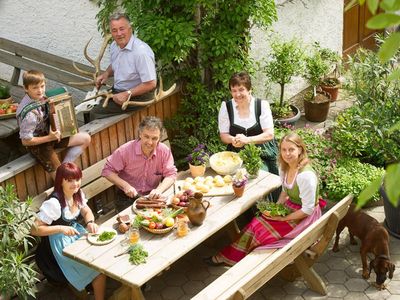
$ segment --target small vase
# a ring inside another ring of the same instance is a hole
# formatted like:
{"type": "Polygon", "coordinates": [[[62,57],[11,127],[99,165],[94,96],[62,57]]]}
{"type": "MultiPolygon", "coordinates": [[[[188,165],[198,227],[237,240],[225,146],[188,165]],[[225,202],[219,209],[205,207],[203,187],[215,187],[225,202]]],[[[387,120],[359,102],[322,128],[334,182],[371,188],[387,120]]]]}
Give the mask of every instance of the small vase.
{"type": "Polygon", "coordinates": [[[245,189],[245,185],[241,186],[242,187],[237,187],[233,185],[232,186],[234,193],[237,197],[241,197],[243,194],[245,189]]]}
{"type": "Polygon", "coordinates": [[[205,173],[206,167],[205,165],[201,165],[197,166],[189,164],[189,168],[192,176],[193,177],[203,176],[205,173]]]}

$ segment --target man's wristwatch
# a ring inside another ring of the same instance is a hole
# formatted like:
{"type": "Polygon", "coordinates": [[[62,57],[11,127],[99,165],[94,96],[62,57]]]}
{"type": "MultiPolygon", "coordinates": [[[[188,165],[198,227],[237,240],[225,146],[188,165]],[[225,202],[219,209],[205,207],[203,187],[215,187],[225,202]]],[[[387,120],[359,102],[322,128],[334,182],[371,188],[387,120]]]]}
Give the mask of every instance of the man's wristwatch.
{"type": "Polygon", "coordinates": [[[86,222],[85,226],[87,227],[89,225],[87,224],[94,223],[94,220],[88,220],[90,221],[86,222]]]}

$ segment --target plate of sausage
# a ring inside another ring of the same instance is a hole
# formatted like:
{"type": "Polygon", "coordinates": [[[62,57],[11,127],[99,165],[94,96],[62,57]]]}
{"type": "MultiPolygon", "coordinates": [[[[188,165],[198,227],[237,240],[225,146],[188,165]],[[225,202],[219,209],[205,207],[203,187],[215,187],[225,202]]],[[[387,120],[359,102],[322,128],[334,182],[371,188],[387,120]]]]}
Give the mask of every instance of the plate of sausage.
{"type": "Polygon", "coordinates": [[[146,196],[142,196],[135,200],[132,206],[132,210],[138,215],[140,215],[146,217],[151,217],[152,214],[160,212],[168,206],[166,197],[152,198],[146,196]]]}

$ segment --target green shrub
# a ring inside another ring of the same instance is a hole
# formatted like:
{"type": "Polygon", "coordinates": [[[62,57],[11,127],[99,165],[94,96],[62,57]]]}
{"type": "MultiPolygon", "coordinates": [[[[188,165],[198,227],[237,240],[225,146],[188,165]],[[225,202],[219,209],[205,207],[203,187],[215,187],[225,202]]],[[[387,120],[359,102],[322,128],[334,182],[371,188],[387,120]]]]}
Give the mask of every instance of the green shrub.
{"type": "MultiPolygon", "coordinates": [[[[400,103],[399,99],[400,91],[400,86],[398,81],[389,79],[388,77],[394,69],[394,64],[388,63],[381,63],[376,53],[365,49],[360,49],[353,58],[350,59],[348,64],[349,70],[348,82],[345,87],[356,99],[356,104],[351,108],[341,113],[337,119],[337,123],[333,131],[333,140],[337,148],[348,156],[352,156],[360,158],[363,162],[367,162],[377,166],[385,166],[400,160],[400,143],[399,130],[390,131],[390,128],[395,124],[400,121],[400,103]]],[[[394,60],[399,59],[399,56],[395,56],[394,60]]]]}
{"type": "Polygon", "coordinates": [[[4,188],[0,186],[0,258],[0,295],[11,296],[16,295],[22,299],[26,299],[30,296],[34,297],[36,290],[36,272],[33,267],[33,263],[29,262],[28,251],[33,239],[29,234],[34,221],[34,213],[30,208],[30,201],[22,202],[17,198],[12,185],[8,185],[4,188]]]}
{"type": "MultiPolygon", "coordinates": [[[[334,201],[338,201],[340,200],[350,193],[354,195],[356,199],[360,192],[370,184],[375,179],[384,175],[384,168],[378,168],[372,165],[365,163],[361,163],[358,159],[350,158],[338,159],[337,165],[325,180],[325,189],[328,199],[334,201]]],[[[373,196],[372,201],[378,201],[380,198],[378,192],[373,196]]]]}

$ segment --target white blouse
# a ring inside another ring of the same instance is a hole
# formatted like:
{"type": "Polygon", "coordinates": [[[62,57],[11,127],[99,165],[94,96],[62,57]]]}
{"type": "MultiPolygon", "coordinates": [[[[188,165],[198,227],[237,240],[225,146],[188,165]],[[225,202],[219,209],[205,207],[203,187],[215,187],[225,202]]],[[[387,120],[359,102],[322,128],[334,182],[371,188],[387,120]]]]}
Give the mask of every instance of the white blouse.
{"type": "Polygon", "coordinates": [[[292,184],[288,184],[286,179],[286,175],[281,173],[281,177],[283,184],[286,188],[291,189],[296,181],[299,188],[299,195],[301,199],[302,203],[302,207],[301,209],[305,214],[310,215],[312,214],[315,207],[316,191],[317,191],[318,179],[315,172],[306,170],[296,175],[295,179],[292,184]]]}
{"type": "MultiPolygon", "coordinates": [[[[235,100],[232,98],[233,104],[233,116],[234,124],[241,126],[247,129],[255,125],[257,121],[256,120],[254,103],[255,99],[252,95],[250,102],[250,110],[249,117],[245,118],[240,118],[235,100]]],[[[268,101],[262,99],[261,103],[261,107],[260,124],[262,129],[274,128],[272,115],[268,101]]],[[[225,100],[221,105],[219,112],[218,119],[219,133],[229,133],[230,123],[228,112],[226,106],[225,100]]]]}
{"type": "MultiPolygon", "coordinates": [[[[57,198],[53,197],[43,202],[38,213],[38,218],[43,222],[49,225],[54,221],[58,220],[61,216],[61,206],[57,198]]],[[[74,213],[71,212],[68,205],[63,209],[64,217],[69,220],[76,218],[80,213],[81,209],[87,206],[87,199],[82,191],[82,205],[78,205],[78,210],[74,213]]]]}

